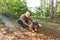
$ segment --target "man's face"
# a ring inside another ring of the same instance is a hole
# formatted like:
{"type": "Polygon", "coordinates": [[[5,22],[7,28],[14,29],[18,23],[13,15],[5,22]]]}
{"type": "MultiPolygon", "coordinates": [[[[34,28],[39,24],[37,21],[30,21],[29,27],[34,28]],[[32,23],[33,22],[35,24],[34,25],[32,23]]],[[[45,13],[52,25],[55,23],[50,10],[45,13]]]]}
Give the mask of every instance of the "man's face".
{"type": "Polygon", "coordinates": [[[26,14],[26,17],[29,17],[30,15],[30,13],[28,11],[26,14]]]}

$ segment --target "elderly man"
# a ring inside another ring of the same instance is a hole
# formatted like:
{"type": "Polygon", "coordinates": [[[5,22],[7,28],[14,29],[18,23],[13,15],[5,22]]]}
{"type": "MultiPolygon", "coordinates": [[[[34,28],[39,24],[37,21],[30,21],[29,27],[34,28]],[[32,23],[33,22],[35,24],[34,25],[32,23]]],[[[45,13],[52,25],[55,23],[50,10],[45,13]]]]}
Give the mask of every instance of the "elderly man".
{"type": "Polygon", "coordinates": [[[26,12],[26,13],[21,15],[17,22],[24,28],[28,28],[29,26],[29,21],[32,21],[30,17],[30,12],[26,12]]]}

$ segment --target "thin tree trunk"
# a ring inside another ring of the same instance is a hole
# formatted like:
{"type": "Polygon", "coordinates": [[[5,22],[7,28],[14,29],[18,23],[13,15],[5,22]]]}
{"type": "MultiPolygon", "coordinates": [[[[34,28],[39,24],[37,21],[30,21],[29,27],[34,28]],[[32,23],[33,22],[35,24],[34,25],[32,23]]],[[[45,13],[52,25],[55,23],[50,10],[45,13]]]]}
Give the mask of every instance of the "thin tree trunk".
{"type": "Polygon", "coordinates": [[[57,0],[55,0],[54,12],[54,18],[56,16],[56,12],[57,4],[57,0]]]}
{"type": "Polygon", "coordinates": [[[50,0],[50,16],[51,18],[55,16],[52,15],[54,15],[53,4],[53,0],[50,0]]]}

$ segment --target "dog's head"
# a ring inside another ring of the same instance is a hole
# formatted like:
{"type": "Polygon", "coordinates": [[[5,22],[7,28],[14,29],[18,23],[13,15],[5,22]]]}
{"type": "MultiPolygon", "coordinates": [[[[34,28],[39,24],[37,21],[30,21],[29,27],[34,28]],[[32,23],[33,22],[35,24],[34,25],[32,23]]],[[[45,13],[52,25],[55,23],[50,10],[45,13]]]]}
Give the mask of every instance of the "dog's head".
{"type": "Polygon", "coordinates": [[[34,31],[38,31],[39,25],[39,23],[37,22],[32,22],[32,28],[34,31]]]}
{"type": "Polygon", "coordinates": [[[38,22],[33,22],[32,24],[34,25],[38,25],[38,22]]]}

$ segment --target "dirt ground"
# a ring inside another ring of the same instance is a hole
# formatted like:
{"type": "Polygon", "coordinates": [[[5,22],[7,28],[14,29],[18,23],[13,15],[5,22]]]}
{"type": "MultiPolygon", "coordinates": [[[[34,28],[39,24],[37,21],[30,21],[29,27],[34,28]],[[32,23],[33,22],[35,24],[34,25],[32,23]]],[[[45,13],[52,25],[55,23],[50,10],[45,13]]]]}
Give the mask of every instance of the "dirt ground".
{"type": "Polygon", "coordinates": [[[54,29],[41,27],[39,32],[31,32],[31,31],[26,29],[16,28],[15,27],[11,28],[6,27],[2,22],[0,25],[0,40],[60,40],[60,30],[56,30],[54,29]]]}
{"type": "Polygon", "coordinates": [[[57,31],[50,29],[46,31],[45,29],[42,30],[38,33],[29,31],[25,29],[17,29],[16,31],[10,28],[4,27],[6,28],[0,28],[0,40],[60,40],[60,35],[59,31],[57,31]],[[17,32],[17,30],[18,30],[18,31],[17,32]]]}

